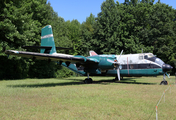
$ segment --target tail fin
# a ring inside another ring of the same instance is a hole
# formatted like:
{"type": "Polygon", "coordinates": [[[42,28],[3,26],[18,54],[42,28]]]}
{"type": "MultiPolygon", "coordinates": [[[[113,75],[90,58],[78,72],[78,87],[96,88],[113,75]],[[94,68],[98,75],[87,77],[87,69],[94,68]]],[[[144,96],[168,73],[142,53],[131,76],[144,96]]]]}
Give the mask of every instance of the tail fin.
{"type": "Polygon", "coordinates": [[[41,53],[46,53],[51,54],[56,53],[56,47],[55,46],[53,34],[51,25],[49,25],[45,26],[43,29],[42,27],[41,34],[41,46],[45,49],[41,49],[40,52],[41,53]]]}
{"type": "Polygon", "coordinates": [[[98,55],[96,52],[91,50],[92,51],[89,51],[90,56],[94,56],[98,55]]]}

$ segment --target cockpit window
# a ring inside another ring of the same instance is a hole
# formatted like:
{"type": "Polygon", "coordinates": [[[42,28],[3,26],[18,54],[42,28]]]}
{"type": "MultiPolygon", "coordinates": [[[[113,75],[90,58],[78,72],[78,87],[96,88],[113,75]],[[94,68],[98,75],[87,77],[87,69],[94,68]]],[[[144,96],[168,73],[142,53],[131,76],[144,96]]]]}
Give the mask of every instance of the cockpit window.
{"type": "Polygon", "coordinates": [[[148,59],[148,56],[146,55],[145,54],[144,59],[148,59]]]}
{"type": "Polygon", "coordinates": [[[148,58],[154,57],[155,56],[151,53],[149,53],[148,56],[148,58]]]}
{"type": "Polygon", "coordinates": [[[156,58],[155,62],[161,66],[165,63],[161,60],[162,59],[157,58],[156,58]]]}
{"type": "Polygon", "coordinates": [[[144,59],[146,59],[154,57],[155,56],[151,53],[146,54],[144,55],[144,59]]]}

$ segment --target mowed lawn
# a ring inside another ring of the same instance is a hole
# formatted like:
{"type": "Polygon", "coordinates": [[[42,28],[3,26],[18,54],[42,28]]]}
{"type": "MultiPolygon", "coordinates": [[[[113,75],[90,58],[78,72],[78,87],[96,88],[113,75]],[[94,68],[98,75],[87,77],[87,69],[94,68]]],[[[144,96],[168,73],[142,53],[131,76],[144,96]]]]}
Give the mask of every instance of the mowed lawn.
{"type": "MultiPolygon", "coordinates": [[[[93,119],[102,120],[151,120],[156,119],[156,113],[155,108],[165,89],[169,88],[169,85],[163,86],[159,85],[162,79],[162,75],[158,77],[124,78],[121,82],[112,82],[113,77],[92,77],[94,81],[92,84],[83,84],[84,77],[74,77],[62,79],[32,79],[12,80],[0,81],[0,120],[47,120],[51,119],[55,120],[70,119],[68,120],[80,119],[89,120],[93,119]]],[[[172,84],[175,83],[175,77],[172,75],[170,81],[167,77],[168,82],[173,85],[171,85],[171,94],[170,89],[166,91],[165,98],[165,103],[164,101],[164,97],[158,107],[158,120],[172,120],[176,119],[176,86],[172,84]]]]}

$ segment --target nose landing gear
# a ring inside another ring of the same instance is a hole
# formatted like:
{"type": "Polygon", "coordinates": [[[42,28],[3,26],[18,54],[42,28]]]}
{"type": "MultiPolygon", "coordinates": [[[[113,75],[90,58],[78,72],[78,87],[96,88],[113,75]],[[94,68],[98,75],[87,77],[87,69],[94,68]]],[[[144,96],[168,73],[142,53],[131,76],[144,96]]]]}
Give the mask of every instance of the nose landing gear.
{"type": "Polygon", "coordinates": [[[169,74],[168,76],[167,71],[169,71],[173,69],[173,67],[171,65],[167,64],[163,64],[162,67],[163,73],[164,71],[163,77],[163,81],[161,81],[160,85],[168,85],[168,83],[165,78],[165,73],[168,77],[169,79],[169,74]]]}
{"type": "Polygon", "coordinates": [[[161,81],[160,85],[168,85],[168,83],[165,78],[165,73],[163,76],[163,81],[161,81]]]}

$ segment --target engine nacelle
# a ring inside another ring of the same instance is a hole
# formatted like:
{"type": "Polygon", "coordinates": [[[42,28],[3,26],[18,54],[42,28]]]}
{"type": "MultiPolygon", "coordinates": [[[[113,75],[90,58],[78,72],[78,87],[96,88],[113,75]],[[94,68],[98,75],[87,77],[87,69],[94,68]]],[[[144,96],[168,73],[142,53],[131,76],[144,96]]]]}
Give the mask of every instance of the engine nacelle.
{"type": "Polygon", "coordinates": [[[113,69],[115,67],[114,64],[106,60],[108,59],[104,58],[102,59],[101,59],[98,65],[99,68],[103,70],[113,69]]]}

